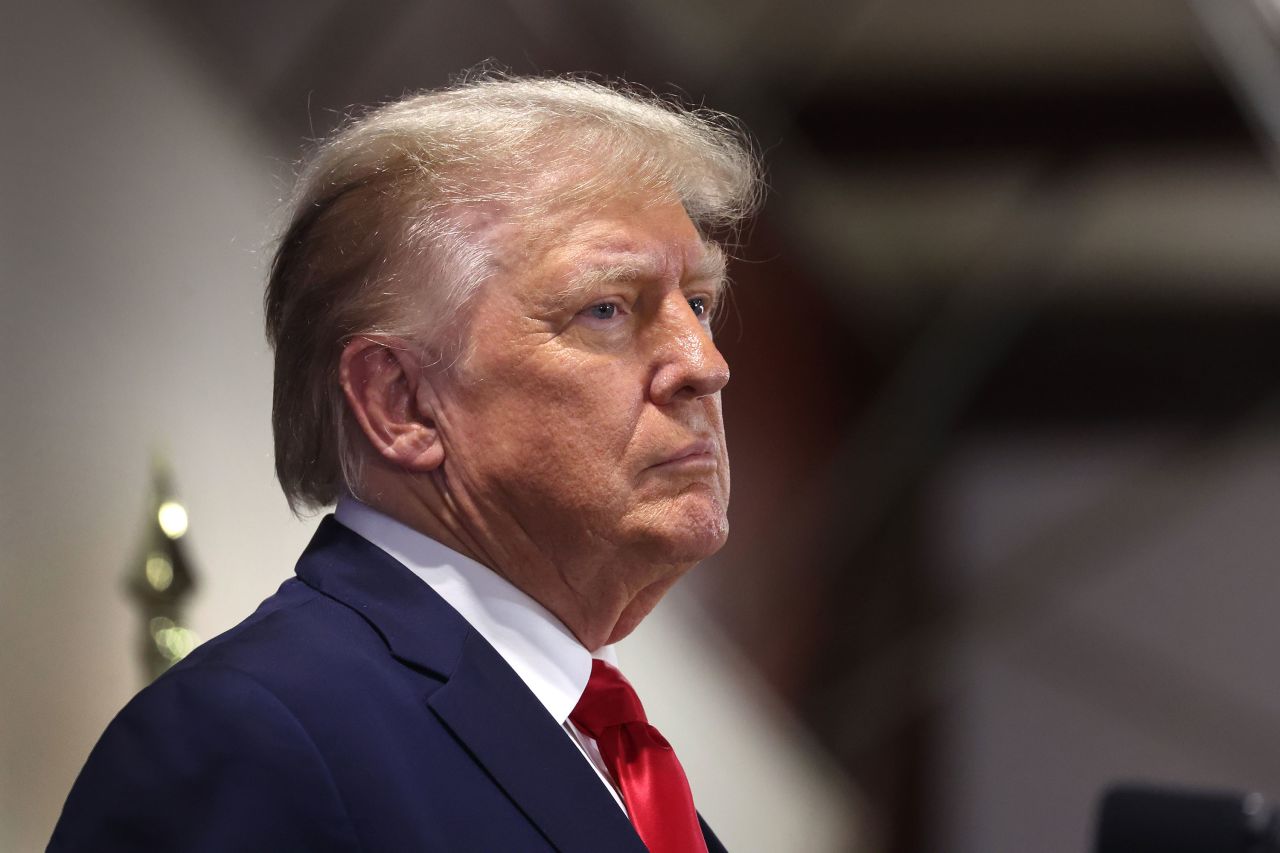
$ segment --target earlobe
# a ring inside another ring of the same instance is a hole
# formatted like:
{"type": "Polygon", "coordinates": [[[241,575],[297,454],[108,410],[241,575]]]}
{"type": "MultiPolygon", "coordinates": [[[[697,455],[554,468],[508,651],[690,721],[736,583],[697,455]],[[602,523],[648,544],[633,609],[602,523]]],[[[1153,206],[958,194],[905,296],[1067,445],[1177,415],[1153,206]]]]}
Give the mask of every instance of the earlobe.
{"type": "Polygon", "coordinates": [[[437,469],[443,463],[444,451],[434,414],[423,404],[422,383],[429,381],[422,367],[409,350],[399,344],[361,336],[347,343],[340,358],[339,380],[350,408],[372,448],[383,458],[398,467],[417,474],[437,469]]]}

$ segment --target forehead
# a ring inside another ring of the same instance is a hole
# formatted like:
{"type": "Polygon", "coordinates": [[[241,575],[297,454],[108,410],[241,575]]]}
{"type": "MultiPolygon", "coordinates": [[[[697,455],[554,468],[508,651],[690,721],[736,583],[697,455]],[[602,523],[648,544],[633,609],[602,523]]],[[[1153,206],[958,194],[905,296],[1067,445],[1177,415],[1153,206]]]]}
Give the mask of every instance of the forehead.
{"type": "Polygon", "coordinates": [[[588,283],[591,278],[633,279],[670,279],[676,281],[722,277],[724,270],[723,254],[716,244],[704,240],[678,202],[666,202],[654,204],[621,203],[585,213],[551,225],[537,242],[536,256],[542,269],[554,268],[557,275],[588,283]]]}

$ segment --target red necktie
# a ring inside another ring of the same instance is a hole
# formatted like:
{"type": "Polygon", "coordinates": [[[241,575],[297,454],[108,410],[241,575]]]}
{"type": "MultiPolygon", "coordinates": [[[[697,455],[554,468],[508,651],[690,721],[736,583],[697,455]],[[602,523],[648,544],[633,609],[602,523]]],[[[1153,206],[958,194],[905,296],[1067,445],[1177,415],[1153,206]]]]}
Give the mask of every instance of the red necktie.
{"type": "Polygon", "coordinates": [[[650,726],[634,689],[618,670],[601,660],[593,659],[590,681],[569,719],[583,732],[596,740],[603,760],[620,788],[625,805],[635,828],[651,853],[706,853],[707,849],[684,772],[671,746],[655,728],[650,726]]]}

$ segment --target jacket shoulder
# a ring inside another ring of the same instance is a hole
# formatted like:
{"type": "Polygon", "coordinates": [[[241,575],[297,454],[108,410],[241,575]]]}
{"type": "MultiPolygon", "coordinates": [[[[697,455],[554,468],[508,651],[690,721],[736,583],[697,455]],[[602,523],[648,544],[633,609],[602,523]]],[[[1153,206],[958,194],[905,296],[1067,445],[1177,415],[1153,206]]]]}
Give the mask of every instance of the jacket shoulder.
{"type": "Polygon", "coordinates": [[[248,673],[213,661],[170,672],[133,699],[109,725],[74,784],[48,848],[52,851],[182,850],[186,851],[299,849],[330,851],[359,849],[352,827],[325,762],[303,726],[276,694],[248,673]]]}

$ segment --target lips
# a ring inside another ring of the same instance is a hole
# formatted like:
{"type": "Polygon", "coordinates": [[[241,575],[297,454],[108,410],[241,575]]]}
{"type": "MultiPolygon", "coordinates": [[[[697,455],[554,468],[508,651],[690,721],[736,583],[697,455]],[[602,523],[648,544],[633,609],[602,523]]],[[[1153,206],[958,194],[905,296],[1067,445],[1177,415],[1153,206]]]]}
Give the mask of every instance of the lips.
{"type": "Polygon", "coordinates": [[[673,452],[650,467],[657,468],[667,466],[677,467],[688,466],[697,466],[716,463],[715,453],[716,445],[712,439],[699,439],[673,452]]]}

